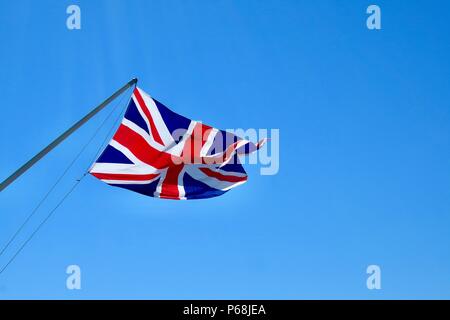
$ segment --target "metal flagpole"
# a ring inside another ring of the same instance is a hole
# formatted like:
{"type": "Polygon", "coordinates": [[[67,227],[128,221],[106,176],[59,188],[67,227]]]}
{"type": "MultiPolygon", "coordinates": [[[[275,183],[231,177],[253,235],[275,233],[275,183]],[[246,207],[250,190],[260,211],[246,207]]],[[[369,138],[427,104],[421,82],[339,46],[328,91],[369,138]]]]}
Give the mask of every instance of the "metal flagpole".
{"type": "Polygon", "coordinates": [[[0,184],[0,192],[2,191],[37,162],[78,129],[89,120],[125,91],[132,86],[138,82],[137,78],[134,78],[117,91],[95,108],[86,115],[47,146],[7,178],[0,184]]]}

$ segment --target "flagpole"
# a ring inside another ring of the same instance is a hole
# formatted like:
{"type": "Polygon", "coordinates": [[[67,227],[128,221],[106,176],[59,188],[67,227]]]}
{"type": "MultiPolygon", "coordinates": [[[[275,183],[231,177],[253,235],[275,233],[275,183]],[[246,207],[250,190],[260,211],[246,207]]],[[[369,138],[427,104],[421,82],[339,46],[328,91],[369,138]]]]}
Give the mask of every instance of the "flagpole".
{"type": "Polygon", "coordinates": [[[138,82],[137,78],[134,78],[118,90],[99,105],[87,114],[58,137],[17,170],[7,178],[0,184],[0,192],[2,191],[19,177],[37,162],[78,129],[89,120],[125,91],[132,86],[138,82]]]}

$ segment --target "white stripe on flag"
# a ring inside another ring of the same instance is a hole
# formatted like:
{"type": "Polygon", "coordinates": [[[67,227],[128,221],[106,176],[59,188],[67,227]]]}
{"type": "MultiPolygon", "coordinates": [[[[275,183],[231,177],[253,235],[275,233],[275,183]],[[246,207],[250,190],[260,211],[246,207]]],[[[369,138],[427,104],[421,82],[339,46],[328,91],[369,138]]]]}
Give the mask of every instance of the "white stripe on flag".
{"type": "Polygon", "coordinates": [[[159,173],[157,169],[145,164],[143,165],[130,164],[112,163],[95,163],[90,170],[91,173],[115,174],[137,174],[141,175],[146,174],[152,174],[159,173]]]}

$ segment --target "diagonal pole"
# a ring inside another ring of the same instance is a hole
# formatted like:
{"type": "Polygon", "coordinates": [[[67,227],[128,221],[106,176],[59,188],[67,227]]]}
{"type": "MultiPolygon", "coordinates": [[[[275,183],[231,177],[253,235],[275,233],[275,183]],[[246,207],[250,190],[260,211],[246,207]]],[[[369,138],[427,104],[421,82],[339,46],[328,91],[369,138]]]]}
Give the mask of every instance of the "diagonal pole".
{"type": "Polygon", "coordinates": [[[53,141],[17,170],[7,178],[0,184],[0,192],[2,191],[19,177],[37,162],[78,129],[89,120],[125,91],[133,85],[137,83],[137,78],[134,78],[118,90],[99,105],[82,118],[63,133],[53,141]]]}

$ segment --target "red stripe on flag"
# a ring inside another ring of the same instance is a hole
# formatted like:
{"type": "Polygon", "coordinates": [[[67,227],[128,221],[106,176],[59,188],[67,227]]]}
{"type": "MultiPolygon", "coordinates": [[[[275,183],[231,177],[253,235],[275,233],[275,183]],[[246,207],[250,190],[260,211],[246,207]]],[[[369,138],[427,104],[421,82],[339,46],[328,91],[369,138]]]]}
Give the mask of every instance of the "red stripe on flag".
{"type": "Polygon", "coordinates": [[[159,134],[153,119],[149,111],[147,106],[144,101],[138,89],[136,88],[135,87],[134,94],[137,100],[149,122],[150,126],[150,130],[154,140],[162,145],[164,145],[164,144],[159,134]]]}
{"type": "Polygon", "coordinates": [[[121,174],[101,173],[95,173],[91,172],[92,175],[99,179],[108,180],[121,180],[140,181],[151,180],[160,175],[158,174],[121,174]]]}
{"type": "Polygon", "coordinates": [[[175,199],[179,199],[179,195],[178,182],[179,175],[184,166],[182,165],[176,165],[178,166],[173,166],[168,168],[167,172],[161,187],[161,192],[160,197],[162,198],[175,199]]]}
{"type": "Polygon", "coordinates": [[[199,168],[203,173],[209,176],[217,179],[222,181],[233,182],[238,182],[245,181],[247,180],[247,176],[242,177],[227,175],[222,174],[216,171],[212,170],[208,168],[199,168]]]}
{"type": "Polygon", "coordinates": [[[172,158],[173,156],[167,153],[158,150],[149,145],[147,141],[141,136],[137,133],[125,125],[121,124],[118,129],[113,138],[116,141],[130,150],[136,157],[142,161],[158,169],[161,169],[173,164],[172,158]]]}

